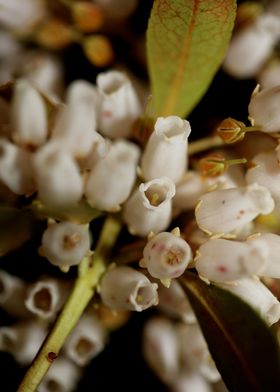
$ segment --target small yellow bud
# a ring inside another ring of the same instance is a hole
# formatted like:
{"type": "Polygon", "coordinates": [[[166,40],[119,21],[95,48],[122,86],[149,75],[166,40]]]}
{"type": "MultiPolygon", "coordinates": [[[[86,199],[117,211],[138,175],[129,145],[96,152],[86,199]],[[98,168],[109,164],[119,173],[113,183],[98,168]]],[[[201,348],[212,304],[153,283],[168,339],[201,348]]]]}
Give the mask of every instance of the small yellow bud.
{"type": "Polygon", "coordinates": [[[101,35],[93,35],[95,36],[90,36],[84,39],[83,44],[83,48],[86,55],[89,61],[94,65],[98,67],[104,67],[108,65],[113,61],[114,55],[112,47],[108,39],[101,35]]]}
{"type": "Polygon", "coordinates": [[[36,35],[36,41],[41,45],[46,47],[50,49],[58,50],[64,48],[74,41],[74,36],[69,26],[62,21],[58,19],[49,19],[43,24],[39,28],[36,35]]]}
{"type": "Polygon", "coordinates": [[[87,2],[81,1],[72,4],[72,15],[74,23],[77,28],[83,32],[88,33],[94,32],[99,30],[102,26],[104,21],[103,13],[101,9],[98,5],[87,2]]]}
{"type": "Polygon", "coordinates": [[[223,120],[220,124],[217,129],[217,132],[223,141],[228,144],[233,143],[240,141],[244,138],[245,134],[244,130],[242,129],[246,127],[244,123],[236,120],[232,118],[228,118],[223,120]]]}

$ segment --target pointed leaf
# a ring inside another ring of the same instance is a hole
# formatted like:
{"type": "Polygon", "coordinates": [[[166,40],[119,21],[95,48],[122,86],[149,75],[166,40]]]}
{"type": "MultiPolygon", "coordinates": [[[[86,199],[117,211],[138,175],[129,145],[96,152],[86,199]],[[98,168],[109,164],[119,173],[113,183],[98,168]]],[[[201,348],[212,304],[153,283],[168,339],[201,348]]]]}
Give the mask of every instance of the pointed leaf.
{"type": "Polygon", "coordinates": [[[149,70],[151,80],[156,116],[178,115],[183,117],[188,114],[203,96],[222,61],[232,32],[236,11],[236,0],[155,0],[153,6],[149,22],[147,36],[147,50],[149,70]]]}
{"type": "Polygon", "coordinates": [[[279,346],[274,336],[266,324],[254,310],[239,298],[229,292],[215,286],[206,284],[195,274],[187,272],[181,280],[182,286],[186,292],[192,305],[213,358],[229,391],[238,392],[253,392],[276,391],[280,384],[279,346]]]}

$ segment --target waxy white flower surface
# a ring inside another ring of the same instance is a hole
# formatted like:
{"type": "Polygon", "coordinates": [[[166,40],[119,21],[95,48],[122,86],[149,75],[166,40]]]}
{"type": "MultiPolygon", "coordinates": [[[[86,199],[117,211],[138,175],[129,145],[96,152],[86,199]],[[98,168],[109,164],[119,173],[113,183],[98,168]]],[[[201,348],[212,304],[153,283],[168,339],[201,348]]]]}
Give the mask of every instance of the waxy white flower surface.
{"type": "Polygon", "coordinates": [[[110,308],[116,310],[134,310],[140,312],[158,303],[157,284],[151,283],[147,277],[143,274],[130,267],[122,266],[110,269],[106,272],[101,281],[100,292],[103,303],[110,308]]]}
{"type": "Polygon", "coordinates": [[[268,189],[255,183],[246,187],[242,187],[223,190],[212,191],[203,195],[200,199],[195,211],[196,220],[198,225],[201,229],[209,234],[221,235],[226,234],[243,227],[254,220],[259,214],[269,214],[274,208],[274,202],[268,189]]]}
{"type": "Polygon", "coordinates": [[[162,117],[158,118],[155,124],[155,128],[149,139],[142,156],[141,166],[143,177],[148,180],[165,176],[170,178],[176,184],[182,177],[186,170],[187,162],[187,155],[188,137],[191,131],[189,122],[176,116],[170,116],[168,117],[162,117]]]}
{"type": "Polygon", "coordinates": [[[172,206],[171,201],[175,194],[175,184],[167,177],[163,177],[161,178],[155,179],[140,185],[125,204],[123,211],[123,218],[128,227],[129,231],[133,234],[145,237],[151,232],[157,233],[166,229],[171,221],[172,206]]]}

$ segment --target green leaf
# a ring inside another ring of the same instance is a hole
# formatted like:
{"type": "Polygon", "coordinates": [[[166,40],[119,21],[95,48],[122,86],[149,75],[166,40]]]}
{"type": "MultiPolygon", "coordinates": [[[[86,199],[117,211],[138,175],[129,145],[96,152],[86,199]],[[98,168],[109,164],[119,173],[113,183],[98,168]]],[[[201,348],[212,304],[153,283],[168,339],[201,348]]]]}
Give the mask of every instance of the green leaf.
{"type": "Polygon", "coordinates": [[[230,39],[236,13],[236,0],[155,0],[153,6],[148,26],[147,37],[147,50],[149,71],[152,87],[152,93],[154,100],[155,116],[177,115],[184,117],[190,112],[202,97],[206,91],[223,59],[230,39]]]}
{"type": "Polygon", "coordinates": [[[280,375],[279,346],[274,336],[266,324],[250,306],[234,295],[213,285],[207,285],[196,275],[190,272],[186,272],[181,280],[182,286],[187,294],[192,305],[208,345],[209,349],[219,371],[229,391],[238,392],[270,392],[278,390],[280,385],[280,375]]]}

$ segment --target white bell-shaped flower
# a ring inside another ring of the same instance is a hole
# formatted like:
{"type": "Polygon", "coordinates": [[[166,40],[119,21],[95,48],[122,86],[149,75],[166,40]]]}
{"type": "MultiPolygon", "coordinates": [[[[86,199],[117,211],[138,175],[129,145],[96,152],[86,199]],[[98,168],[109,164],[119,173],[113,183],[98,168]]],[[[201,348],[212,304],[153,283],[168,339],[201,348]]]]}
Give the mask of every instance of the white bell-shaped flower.
{"type": "Polygon", "coordinates": [[[205,340],[201,330],[198,324],[189,325],[181,324],[177,324],[177,336],[180,349],[180,353],[181,361],[183,368],[187,371],[194,371],[202,374],[209,381],[214,382],[219,381],[221,377],[212,359],[205,340]]]}
{"type": "Polygon", "coordinates": [[[279,159],[275,150],[270,150],[265,152],[260,153],[253,158],[251,167],[247,171],[246,176],[246,180],[248,184],[257,183],[269,189],[274,200],[280,200],[280,172],[279,159]]]}
{"type": "Polygon", "coordinates": [[[85,186],[85,195],[89,204],[98,209],[112,211],[118,209],[120,205],[127,200],[136,179],[136,168],[140,153],[138,147],[132,143],[121,140],[119,140],[112,144],[107,155],[102,159],[98,160],[89,174],[85,186]]]}
{"type": "Polygon", "coordinates": [[[248,108],[249,115],[253,125],[260,128],[261,131],[268,133],[279,132],[280,130],[280,115],[279,111],[280,99],[280,85],[272,88],[264,89],[259,92],[253,92],[248,108]]]}
{"type": "Polygon", "coordinates": [[[230,189],[213,191],[205,194],[201,197],[195,211],[196,220],[198,225],[201,229],[209,234],[221,235],[226,234],[243,227],[254,220],[259,214],[269,214],[274,208],[274,202],[268,189],[255,183],[246,187],[234,188],[230,189]]]}
{"type": "Polygon", "coordinates": [[[155,128],[149,139],[142,156],[141,166],[143,177],[148,180],[165,176],[170,178],[176,184],[182,177],[186,169],[187,163],[187,155],[188,137],[191,131],[189,122],[176,116],[164,117],[158,118],[155,124],[155,128]]]}
{"type": "Polygon", "coordinates": [[[73,392],[77,386],[81,373],[81,369],[77,366],[71,361],[63,357],[59,356],[54,362],[43,379],[38,388],[38,392],[73,392]]]}
{"type": "Polygon", "coordinates": [[[67,222],[63,222],[50,224],[43,234],[42,239],[42,245],[39,252],[46,257],[51,263],[60,267],[64,267],[76,265],[83,259],[89,250],[91,240],[89,231],[87,225],[80,225],[66,221],[67,222]]]}
{"type": "Polygon", "coordinates": [[[249,78],[254,76],[260,69],[272,52],[274,46],[279,38],[280,20],[277,16],[269,14],[262,14],[246,27],[241,30],[234,35],[232,40],[229,45],[228,51],[224,61],[224,70],[236,78],[249,78]]]}
{"type": "Polygon", "coordinates": [[[97,85],[102,98],[100,118],[99,121],[99,129],[102,134],[113,139],[121,137],[128,137],[131,132],[133,124],[137,118],[139,118],[142,112],[142,108],[134,88],[127,76],[125,74],[118,71],[107,71],[109,72],[100,73],[97,77],[97,85]]]}
{"type": "Polygon", "coordinates": [[[142,311],[158,303],[157,284],[151,283],[145,275],[129,267],[124,266],[120,267],[116,267],[108,270],[102,278],[100,288],[100,292],[103,303],[110,308],[116,310],[129,310],[142,311]]]}
{"type": "Polygon", "coordinates": [[[278,300],[271,292],[259,279],[255,278],[242,278],[234,282],[228,283],[222,283],[216,284],[220,287],[227,290],[236,295],[246,302],[256,310],[270,326],[275,323],[280,319],[280,304],[278,300]]]}
{"type": "Polygon", "coordinates": [[[166,232],[162,232],[152,237],[147,243],[143,251],[143,263],[152,277],[160,279],[176,278],[182,275],[191,260],[192,254],[191,248],[186,241],[173,233],[166,232]]]}
{"type": "Polygon", "coordinates": [[[196,323],[196,318],[189,301],[183,289],[177,280],[172,280],[169,288],[159,284],[158,290],[159,302],[158,306],[161,311],[169,316],[177,318],[188,324],[196,323]]]}
{"type": "Polygon", "coordinates": [[[68,90],[66,106],[61,107],[60,113],[58,115],[52,134],[52,139],[63,145],[63,149],[67,151],[77,158],[84,158],[90,151],[94,142],[98,139],[98,135],[96,131],[97,123],[99,100],[98,94],[95,88],[89,83],[85,81],[79,80],[71,84],[68,90]]]}
{"type": "Polygon", "coordinates": [[[203,376],[196,372],[184,372],[174,379],[174,380],[171,384],[171,390],[174,392],[212,392],[213,390],[211,384],[206,381],[203,376]]]}
{"type": "Polygon", "coordinates": [[[25,305],[28,310],[34,315],[38,316],[43,319],[53,319],[61,308],[66,299],[68,292],[67,288],[63,283],[58,281],[54,279],[42,279],[44,280],[39,280],[29,287],[26,296],[25,301],[25,305]]]}
{"type": "Polygon", "coordinates": [[[0,137],[0,178],[3,183],[12,191],[17,194],[22,194],[29,195],[33,193],[36,189],[34,178],[35,177],[34,172],[32,159],[32,155],[27,151],[15,145],[6,139],[0,137]]]}
{"type": "Polygon", "coordinates": [[[79,160],[79,165],[82,171],[90,171],[95,165],[99,160],[105,158],[106,156],[109,152],[111,146],[111,142],[107,139],[103,138],[103,136],[97,132],[95,132],[95,139],[88,154],[83,158],[79,160]]]}
{"type": "Polygon", "coordinates": [[[38,188],[38,196],[41,201],[49,206],[60,207],[70,206],[77,203],[81,199],[83,192],[83,182],[78,166],[71,155],[53,142],[51,142],[43,147],[35,154],[34,161],[34,165],[36,173],[36,177],[38,188]]]}
{"type": "Polygon", "coordinates": [[[46,336],[47,332],[43,326],[39,323],[35,321],[27,321],[9,326],[0,328],[0,350],[8,352],[12,355],[18,363],[24,366],[29,365],[34,358],[43,342],[46,336]]]}
{"type": "Polygon", "coordinates": [[[105,331],[98,319],[91,315],[85,314],[79,321],[77,325],[72,332],[68,338],[63,349],[66,356],[79,366],[84,366],[86,365],[103,350],[105,343],[105,331]]]}
{"type": "Polygon", "coordinates": [[[25,79],[20,79],[15,84],[15,90],[13,96],[11,110],[12,136],[14,141],[20,145],[27,146],[37,147],[43,144],[46,140],[48,131],[47,116],[44,100],[38,91],[25,79]]]}
{"type": "Polygon", "coordinates": [[[224,282],[236,280],[251,275],[260,275],[265,270],[269,249],[263,242],[255,243],[249,243],[234,241],[223,239],[210,239],[199,248],[195,260],[195,266],[200,276],[210,281],[219,282],[224,282]]]}
{"type": "Polygon", "coordinates": [[[167,319],[157,317],[149,320],[145,325],[143,335],[143,341],[142,345],[143,349],[143,354],[148,364],[161,380],[168,383],[176,378],[179,372],[179,343],[177,339],[176,331],[172,322],[167,319]]]}
{"type": "Polygon", "coordinates": [[[250,244],[265,244],[269,251],[267,257],[266,263],[263,270],[259,275],[262,276],[274,278],[279,279],[280,277],[280,264],[279,260],[280,250],[280,236],[276,234],[270,233],[259,233],[261,234],[254,235],[248,238],[247,242],[250,244]]]}
{"type": "Polygon", "coordinates": [[[151,232],[157,233],[166,229],[170,223],[172,208],[171,201],[175,194],[175,185],[170,179],[166,177],[155,179],[145,183],[142,183],[129,199],[124,206],[123,215],[123,219],[128,226],[130,233],[141,236],[146,236],[151,232]]]}

